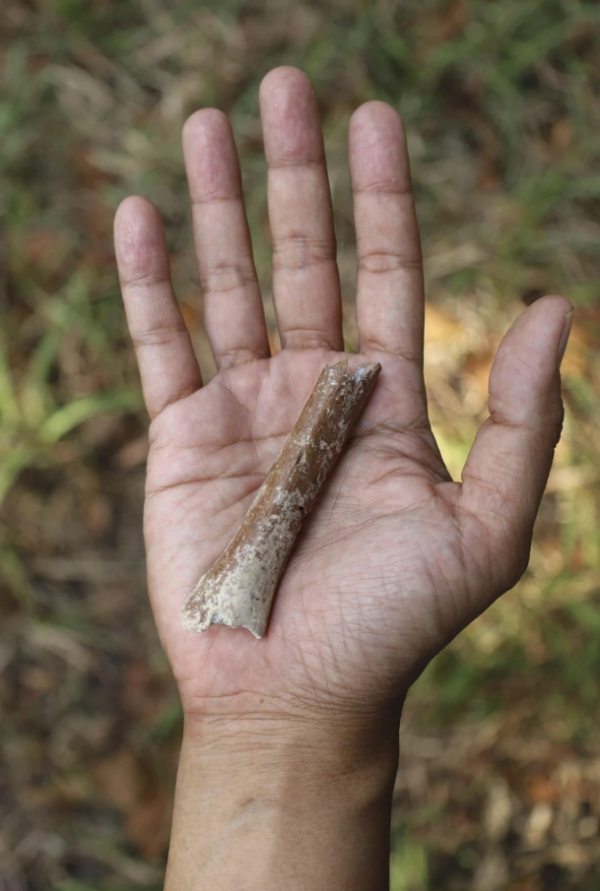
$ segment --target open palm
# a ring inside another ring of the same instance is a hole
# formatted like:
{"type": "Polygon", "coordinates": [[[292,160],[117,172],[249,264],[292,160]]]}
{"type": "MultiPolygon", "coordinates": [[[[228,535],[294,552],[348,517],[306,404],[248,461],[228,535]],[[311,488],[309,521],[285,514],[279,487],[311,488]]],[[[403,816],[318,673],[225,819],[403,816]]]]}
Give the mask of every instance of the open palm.
{"type": "Polygon", "coordinates": [[[548,297],[531,307],[515,324],[499,348],[490,383],[490,418],[479,432],[460,484],[450,480],[429,427],[422,367],[423,276],[403,128],[394,110],[381,102],[367,103],[354,114],[350,129],[350,164],[354,197],[358,257],[357,316],[361,353],[349,362],[379,361],[382,375],[345,451],[306,523],[280,586],[265,639],[257,642],[248,632],[215,625],[199,635],[181,630],[181,608],[193,586],[226,547],[289,433],[323,366],[344,358],[332,212],[315,96],[306,77],[294,68],[271,71],[261,86],[261,111],[268,167],[269,209],[273,241],[273,290],[283,350],[271,358],[262,305],[253,263],[233,137],[225,116],[210,108],[194,114],[185,127],[184,146],[194,214],[194,232],[204,294],[205,325],[220,372],[205,387],[170,284],[168,257],[158,214],[144,198],[124,201],[116,221],[116,246],[125,303],[151,419],[145,524],[150,595],[160,635],[177,679],[186,711],[257,709],[267,699],[270,708],[370,708],[401,697],[424,663],[521,575],[526,564],[534,519],[548,474],[562,419],[558,368],[572,309],[564,298],[548,297]]]}

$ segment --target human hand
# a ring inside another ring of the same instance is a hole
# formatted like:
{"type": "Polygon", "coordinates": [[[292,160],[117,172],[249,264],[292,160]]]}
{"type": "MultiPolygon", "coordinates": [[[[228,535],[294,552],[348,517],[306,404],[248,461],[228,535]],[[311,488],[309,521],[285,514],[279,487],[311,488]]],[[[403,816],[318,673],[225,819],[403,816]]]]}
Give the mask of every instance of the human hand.
{"type": "Polygon", "coordinates": [[[258,643],[248,632],[215,625],[200,635],[181,630],[181,608],[191,589],[227,545],[284,442],[323,366],[344,358],[331,203],[315,96],[307,78],[294,68],[271,71],[262,84],[260,98],[268,172],[268,196],[273,245],[273,292],[283,349],[271,358],[244,210],[236,152],[229,124],[221,112],[208,108],[193,115],[184,129],[184,148],[193,209],[193,226],[204,296],[205,326],[220,371],[205,387],[171,287],[168,256],[158,215],[146,199],[127,198],[116,219],[116,246],[125,304],[151,420],[145,524],[150,596],[159,632],[180,690],[186,715],[258,716],[267,702],[269,713],[326,720],[374,715],[397,704],[427,661],[520,576],[527,563],[533,523],[562,426],[558,354],[568,333],[571,305],[562,297],[540,299],[517,320],[500,345],[490,380],[490,418],[478,433],[460,483],[451,481],[430,430],[422,368],[423,290],[420,249],[403,127],[394,109],[378,101],[365,104],[354,113],[350,127],[350,164],[355,207],[358,262],[356,309],[361,353],[349,362],[380,362],[383,370],[373,395],[300,538],[278,590],[266,637],[258,643]]]}
{"type": "Polygon", "coordinates": [[[273,292],[283,349],[271,358],[243,203],[237,157],[229,124],[222,113],[208,108],[193,115],[184,129],[184,148],[193,209],[193,226],[204,297],[204,321],[219,372],[205,387],[171,286],[168,255],[158,214],[144,198],[126,199],[116,218],[116,246],[124,299],[151,421],[145,520],[149,591],[160,636],[179,686],[186,720],[167,882],[168,889],[387,888],[387,837],[401,707],[408,687],[431,657],[518,579],[527,564],[532,528],[562,424],[559,367],[573,312],[564,297],[546,297],[520,316],[502,341],[490,377],[490,416],[477,435],[459,484],[450,480],[429,426],[422,366],[423,284],[419,242],[403,127],[394,109],[375,101],[358,108],[350,124],[350,166],[354,199],[358,262],[356,309],[361,351],[349,363],[380,362],[383,370],[370,401],[301,534],[278,591],[266,636],[258,642],[248,631],[214,625],[200,635],[181,630],[181,609],[193,586],[226,547],[290,431],[323,366],[344,358],[332,212],[316,99],[306,76],[292,68],[272,70],[261,85],[261,111],[268,168],[268,197],[273,246],[273,292]]]}

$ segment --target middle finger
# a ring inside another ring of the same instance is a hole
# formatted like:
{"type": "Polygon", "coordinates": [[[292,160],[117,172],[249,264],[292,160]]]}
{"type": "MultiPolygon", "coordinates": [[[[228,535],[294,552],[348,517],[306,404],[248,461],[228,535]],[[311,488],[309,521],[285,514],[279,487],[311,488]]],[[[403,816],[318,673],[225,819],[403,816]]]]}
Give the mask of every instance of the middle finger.
{"type": "Polygon", "coordinates": [[[286,348],[323,347],[338,350],[343,349],[340,289],[332,208],[319,115],[314,91],[308,78],[298,69],[283,67],[270,72],[261,83],[260,100],[268,174],[268,205],[273,244],[273,293],[282,345],[286,348]]]}

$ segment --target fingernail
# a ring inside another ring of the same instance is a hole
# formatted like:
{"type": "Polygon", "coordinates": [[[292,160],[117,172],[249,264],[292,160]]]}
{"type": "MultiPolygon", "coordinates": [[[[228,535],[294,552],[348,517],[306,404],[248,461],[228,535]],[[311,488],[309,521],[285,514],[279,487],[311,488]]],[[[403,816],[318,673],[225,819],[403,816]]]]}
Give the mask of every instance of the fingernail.
{"type": "Polygon", "coordinates": [[[562,361],[567,345],[572,325],[574,311],[572,310],[566,314],[558,348],[558,354],[559,366],[562,361]]]}

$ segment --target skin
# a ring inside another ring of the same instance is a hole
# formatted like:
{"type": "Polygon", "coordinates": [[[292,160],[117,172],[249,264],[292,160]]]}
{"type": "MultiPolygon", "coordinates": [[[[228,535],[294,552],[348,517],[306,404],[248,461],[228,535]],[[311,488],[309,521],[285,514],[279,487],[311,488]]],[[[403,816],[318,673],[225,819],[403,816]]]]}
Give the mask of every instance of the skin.
{"type": "Polygon", "coordinates": [[[501,343],[490,377],[489,418],[479,431],[459,483],[450,479],[429,426],[423,374],[423,275],[404,130],[396,111],[382,102],[366,102],[351,117],[349,145],[358,255],[356,310],[361,352],[350,363],[381,362],[382,375],[350,442],[303,529],[279,589],[266,636],[258,642],[248,632],[215,625],[200,635],[181,630],[180,615],[186,596],[227,545],[286,438],[323,367],[344,358],[332,210],[315,94],[306,76],[295,68],[271,70],[260,87],[260,104],[268,172],[268,198],[273,247],[273,292],[283,350],[271,357],[244,208],[237,156],[229,123],[220,110],[202,109],[186,121],[183,142],[193,213],[193,229],[204,296],[204,321],[219,373],[205,386],[173,292],[162,226],[154,206],[140,196],[124,200],[115,218],[116,249],[126,311],[151,421],[145,520],[149,591],[159,633],[182,695],[185,726],[166,888],[386,889],[391,788],[397,767],[398,730],[405,693],[423,668],[460,630],[517,581],[527,565],[533,525],[562,425],[559,365],[573,315],[570,303],[559,295],[540,299],[518,318],[501,343]]]}

